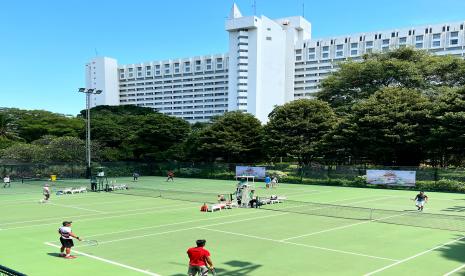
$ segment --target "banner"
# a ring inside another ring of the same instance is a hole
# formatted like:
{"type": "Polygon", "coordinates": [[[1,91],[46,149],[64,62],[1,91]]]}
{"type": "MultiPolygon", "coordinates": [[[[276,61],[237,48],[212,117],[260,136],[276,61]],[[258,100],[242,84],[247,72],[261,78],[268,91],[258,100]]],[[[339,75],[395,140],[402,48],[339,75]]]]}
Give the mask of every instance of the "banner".
{"type": "Polygon", "coordinates": [[[264,167],[260,167],[240,166],[236,166],[236,176],[254,176],[257,178],[265,178],[266,174],[266,168],[264,167]]]}
{"type": "Polygon", "coordinates": [[[377,184],[399,186],[415,186],[416,176],[416,171],[410,171],[388,170],[367,170],[367,184],[377,184]]]}

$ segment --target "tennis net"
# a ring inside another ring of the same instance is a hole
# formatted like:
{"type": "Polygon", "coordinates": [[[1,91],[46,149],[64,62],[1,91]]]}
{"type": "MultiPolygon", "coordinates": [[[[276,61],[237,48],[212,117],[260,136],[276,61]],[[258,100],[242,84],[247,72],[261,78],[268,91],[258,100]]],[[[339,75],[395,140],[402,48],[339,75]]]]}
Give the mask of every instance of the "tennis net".
{"type": "Polygon", "coordinates": [[[155,189],[140,187],[129,187],[128,189],[120,190],[113,191],[112,193],[138,196],[151,197],[156,197],[176,200],[196,202],[203,203],[216,203],[218,199],[218,194],[223,194],[227,200],[231,198],[231,194],[226,193],[212,193],[193,191],[171,190],[155,189]]]}
{"type": "Polygon", "coordinates": [[[454,231],[465,232],[465,216],[442,214],[437,214],[414,211],[403,211],[367,208],[353,206],[326,204],[322,203],[306,202],[287,200],[283,203],[279,204],[261,205],[262,209],[300,214],[339,218],[366,221],[419,227],[454,231]]]}
{"type": "Polygon", "coordinates": [[[0,266],[0,276],[26,276],[26,274],[21,273],[14,270],[1,265],[0,266]]]}

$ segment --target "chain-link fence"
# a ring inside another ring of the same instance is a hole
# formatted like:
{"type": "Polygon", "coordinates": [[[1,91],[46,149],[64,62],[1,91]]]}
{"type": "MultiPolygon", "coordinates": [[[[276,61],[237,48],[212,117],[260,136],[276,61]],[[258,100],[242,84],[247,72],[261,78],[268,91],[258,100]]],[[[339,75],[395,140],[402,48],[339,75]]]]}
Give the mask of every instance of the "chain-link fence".
{"type": "MultiPolygon", "coordinates": [[[[268,175],[275,176],[283,183],[297,183],[347,186],[367,186],[365,177],[367,169],[398,170],[416,171],[417,187],[433,190],[456,191],[465,191],[465,168],[406,167],[396,167],[357,165],[350,166],[344,165],[331,165],[313,164],[306,166],[302,166],[292,163],[264,164],[238,164],[216,163],[186,162],[104,162],[92,164],[94,174],[102,167],[108,177],[118,177],[131,176],[135,172],[142,176],[166,176],[167,172],[171,170],[179,177],[214,179],[234,179],[236,165],[264,166],[268,175]]],[[[57,175],[60,179],[71,178],[84,178],[86,174],[86,164],[59,163],[51,164],[29,163],[12,163],[0,162],[0,176],[10,175],[11,179],[32,178],[48,178],[52,175],[57,175]]]]}

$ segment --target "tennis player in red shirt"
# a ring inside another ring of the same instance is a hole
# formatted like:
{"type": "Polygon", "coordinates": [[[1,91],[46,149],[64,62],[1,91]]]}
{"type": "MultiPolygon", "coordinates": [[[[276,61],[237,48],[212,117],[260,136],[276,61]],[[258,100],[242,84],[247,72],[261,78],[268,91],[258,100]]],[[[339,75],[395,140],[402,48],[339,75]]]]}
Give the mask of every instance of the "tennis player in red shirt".
{"type": "Polygon", "coordinates": [[[203,276],[207,276],[210,269],[213,273],[214,271],[213,263],[210,258],[210,252],[204,248],[205,244],[206,244],[206,240],[196,240],[197,247],[188,248],[187,253],[189,257],[189,262],[188,275],[191,276],[199,275],[203,276]]]}

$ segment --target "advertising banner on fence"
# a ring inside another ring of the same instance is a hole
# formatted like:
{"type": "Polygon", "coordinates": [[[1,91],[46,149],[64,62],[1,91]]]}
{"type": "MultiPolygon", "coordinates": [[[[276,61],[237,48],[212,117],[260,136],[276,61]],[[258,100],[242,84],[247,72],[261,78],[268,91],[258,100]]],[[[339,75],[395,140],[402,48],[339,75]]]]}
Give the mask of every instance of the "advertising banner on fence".
{"type": "Polygon", "coordinates": [[[415,186],[416,176],[416,171],[410,171],[388,170],[367,170],[367,183],[372,184],[390,185],[397,186],[415,186]]]}
{"type": "Polygon", "coordinates": [[[257,178],[265,178],[266,174],[266,168],[264,167],[260,167],[240,166],[236,166],[236,176],[254,176],[257,178]]]}

